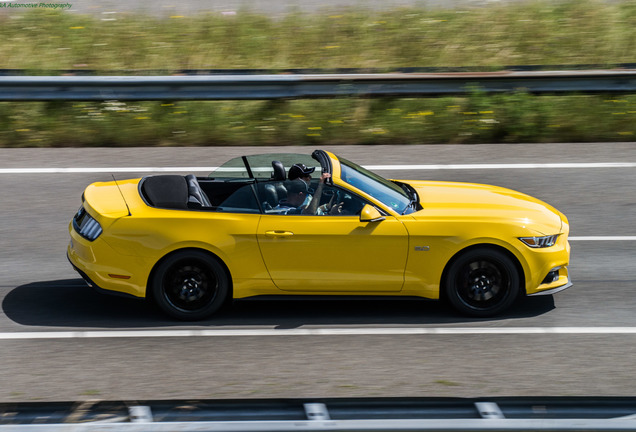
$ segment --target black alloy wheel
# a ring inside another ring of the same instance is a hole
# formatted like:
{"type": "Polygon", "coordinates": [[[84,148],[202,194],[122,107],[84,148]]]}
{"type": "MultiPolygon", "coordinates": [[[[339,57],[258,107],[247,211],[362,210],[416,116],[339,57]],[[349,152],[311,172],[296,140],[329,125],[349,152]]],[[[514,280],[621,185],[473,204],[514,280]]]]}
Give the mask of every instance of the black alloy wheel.
{"type": "Polygon", "coordinates": [[[452,264],[448,270],[445,287],[446,296],[455,309],[466,315],[478,317],[487,317],[499,314],[510,307],[518,297],[521,290],[519,273],[513,261],[504,253],[494,249],[484,248],[470,250],[457,258],[452,264]]]}
{"type": "Polygon", "coordinates": [[[222,306],[229,292],[229,285],[228,278],[223,268],[218,261],[203,252],[194,250],[187,250],[171,255],[159,264],[152,279],[152,294],[159,307],[169,315],[180,320],[189,321],[199,320],[209,317],[222,306]]]}

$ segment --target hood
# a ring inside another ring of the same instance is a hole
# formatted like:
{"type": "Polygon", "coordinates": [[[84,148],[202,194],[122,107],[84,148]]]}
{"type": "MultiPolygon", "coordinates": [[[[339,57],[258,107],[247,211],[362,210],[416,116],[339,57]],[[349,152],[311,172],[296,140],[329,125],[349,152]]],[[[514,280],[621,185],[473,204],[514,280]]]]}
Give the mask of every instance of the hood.
{"type": "Polygon", "coordinates": [[[402,181],[416,189],[423,209],[411,215],[416,218],[443,215],[447,217],[455,217],[459,219],[496,219],[517,220],[520,225],[544,235],[559,233],[564,229],[563,223],[567,221],[564,215],[552,206],[540,200],[520,192],[501,187],[481,184],[450,182],[420,181],[402,181]]]}

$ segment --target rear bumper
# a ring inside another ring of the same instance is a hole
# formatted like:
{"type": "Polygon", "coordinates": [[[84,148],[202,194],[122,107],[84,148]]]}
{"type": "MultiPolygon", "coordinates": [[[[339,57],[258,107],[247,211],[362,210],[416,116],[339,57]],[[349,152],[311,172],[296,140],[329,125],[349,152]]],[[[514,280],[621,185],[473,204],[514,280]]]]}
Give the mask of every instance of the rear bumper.
{"type": "Polygon", "coordinates": [[[73,263],[68,253],[67,254],[67,258],[69,262],[73,268],[82,278],[87,284],[90,287],[94,290],[100,293],[121,297],[139,299],[139,297],[123,292],[116,291],[104,289],[99,286],[84,272],[75,265],[73,263]]]}
{"type": "Polygon", "coordinates": [[[73,263],[69,255],[68,250],[67,252],[67,258],[69,262],[73,268],[82,278],[87,284],[90,287],[95,288],[99,288],[88,276],[87,274],[80,269],[74,264],[73,263]]]}
{"type": "Polygon", "coordinates": [[[122,256],[116,253],[101,237],[91,242],[78,235],[71,226],[70,231],[71,238],[67,250],[67,258],[73,267],[88,284],[98,290],[118,294],[122,294],[139,298],[145,297],[146,279],[145,262],[138,257],[122,256]]]}

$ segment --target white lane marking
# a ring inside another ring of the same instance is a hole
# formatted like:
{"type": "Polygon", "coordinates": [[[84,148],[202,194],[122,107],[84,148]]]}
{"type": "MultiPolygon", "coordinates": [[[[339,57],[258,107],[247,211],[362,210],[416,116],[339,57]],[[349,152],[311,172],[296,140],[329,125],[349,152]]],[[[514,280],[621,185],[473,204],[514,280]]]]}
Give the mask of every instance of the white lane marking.
{"type": "MultiPolygon", "coordinates": [[[[164,172],[212,172],[220,167],[96,167],[94,168],[8,168],[0,169],[0,174],[37,174],[82,173],[141,173],[164,172]]],[[[578,164],[496,164],[474,165],[390,165],[364,166],[371,170],[423,170],[446,169],[489,169],[512,168],[607,168],[636,167],[636,163],[582,163],[578,164]]],[[[636,236],[571,236],[568,240],[575,241],[636,241],[636,236]]]]}
{"type": "Polygon", "coordinates": [[[570,236],[567,240],[574,241],[636,241],[636,236],[570,236]]]}
{"type": "MultiPolygon", "coordinates": [[[[626,162],[607,162],[603,163],[543,163],[495,164],[453,164],[405,165],[366,165],[365,168],[376,171],[397,170],[463,170],[486,169],[536,169],[599,168],[636,168],[636,163],[626,162]]],[[[74,168],[68,167],[50,168],[46,167],[22,168],[0,168],[0,174],[52,174],[85,173],[137,173],[160,172],[213,172],[220,167],[180,167],[82,167],[74,168]]]]}
{"type": "Polygon", "coordinates": [[[626,162],[607,162],[603,163],[530,163],[508,164],[461,164],[427,165],[369,165],[364,167],[370,170],[454,170],[477,169],[549,169],[572,168],[632,168],[636,167],[636,163],[626,162]]]}
{"type": "Polygon", "coordinates": [[[4,168],[0,169],[0,174],[63,174],[86,173],[141,173],[164,172],[209,172],[213,171],[218,167],[103,167],[81,168],[4,168]]]}
{"type": "Polygon", "coordinates": [[[288,336],[361,336],[412,335],[552,335],[556,334],[571,335],[636,335],[636,327],[497,327],[491,328],[485,327],[462,327],[434,328],[307,328],[285,329],[227,329],[205,330],[128,330],[106,331],[55,331],[33,332],[8,332],[0,333],[0,340],[70,339],[129,338],[178,337],[247,337],[288,336]]]}

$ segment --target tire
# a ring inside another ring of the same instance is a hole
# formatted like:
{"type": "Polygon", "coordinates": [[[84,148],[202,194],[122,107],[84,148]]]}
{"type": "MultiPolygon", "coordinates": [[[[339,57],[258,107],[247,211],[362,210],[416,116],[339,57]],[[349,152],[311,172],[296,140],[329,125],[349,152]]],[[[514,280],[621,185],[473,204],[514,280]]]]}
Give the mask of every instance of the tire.
{"type": "Polygon", "coordinates": [[[229,282],[228,277],[222,265],[216,260],[203,252],[194,250],[178,252],[169,256],[158,265],[151,281],[151,288],[153,297],[157,305],[166,313],[174,318],[185,321],[195,321],[209,317],[223,305],[229,293],[229,282]]]}
{"type": "Polygon", "coordinates": [[[489,317],[499,314],[507,309],[516,301],[521,291],[519,272],[514,262],[505,253],[489,248],[471,249],[457,258],[448,269],[444,292],[451,305],[462,314],[475,317],[489,317]]]}

